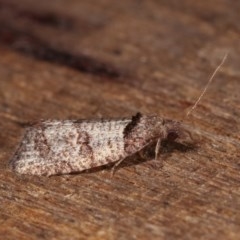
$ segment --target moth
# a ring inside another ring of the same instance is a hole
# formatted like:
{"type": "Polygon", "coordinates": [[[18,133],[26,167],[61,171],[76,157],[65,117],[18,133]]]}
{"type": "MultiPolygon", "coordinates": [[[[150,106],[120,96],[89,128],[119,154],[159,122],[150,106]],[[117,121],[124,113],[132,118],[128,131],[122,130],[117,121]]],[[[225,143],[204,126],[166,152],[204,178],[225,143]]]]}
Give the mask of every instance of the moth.
{"type": "MultiPolygon", "coordinates": [[[[62,121],[54,120],[41,121],[28,127],[18,148],[10,162],[10,167],[16,172],[22,174],[45,175],[67,174],[93,168],[110,163],[116,162],[115,167],[127,157],[132,155],[140,151],[151,144],[156,143],[155,156],[158,157],[159,148],[162,141],[174,141],[190,131],[180,122],[160,117],[156,115],[144,115],[138,113],[131,118],[113,119],[85,120],[66,120],[62,121]]],[[[195,108],[202,97],[217,71],[223,63],[226,57],[226,54],[222,61],[209,80],[204,90],[188,114],[195,108]]]]}
{"type": "Polygon", "coordinates": [[[74,172],[78,172],[114,162],[120,161],[133,154],[138,152],[148,145],[154,142],[158,142],[158,148],[162,140],[168,140],[173,141],[179,136],[181,128],[179,122],[174,121],[155,116],[148,116],[138,113],[131,118],[115,119],[83,120],[47,121],[43,121],[28,127],[25,132],[23,139],[11,162],[12,169],[17,172],[23,174],[46,175],[65,174],[74,172]]]}

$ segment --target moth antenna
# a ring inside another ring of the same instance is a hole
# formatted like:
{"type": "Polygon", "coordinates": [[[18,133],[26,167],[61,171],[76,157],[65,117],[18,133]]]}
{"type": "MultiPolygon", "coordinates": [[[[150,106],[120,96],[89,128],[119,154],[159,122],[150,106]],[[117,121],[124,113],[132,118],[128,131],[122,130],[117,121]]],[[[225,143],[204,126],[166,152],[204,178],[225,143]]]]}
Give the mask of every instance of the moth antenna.
{"type": "Polygon", "coordinates": [[[209,87],[209,86],[212,82],[215,76],[220,69],[224,63],[228,55],[228,51],[224,56],[221,62],[217,67],[209,79],[204,89],[200,95],[195,103],[187,113],[186,116],[187,117],[193,112],[198,105],[202,98],[205,94],[207,90],[209,87]]]}

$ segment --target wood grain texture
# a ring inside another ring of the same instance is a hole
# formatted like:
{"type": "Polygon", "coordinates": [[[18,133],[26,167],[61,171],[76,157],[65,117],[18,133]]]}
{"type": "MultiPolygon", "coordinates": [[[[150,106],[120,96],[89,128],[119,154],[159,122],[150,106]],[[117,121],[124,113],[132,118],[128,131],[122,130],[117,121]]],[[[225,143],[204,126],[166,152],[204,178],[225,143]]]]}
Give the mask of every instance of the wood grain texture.
{"type": "Polygon", "coordinates": [[[172,0],[124,1],[113,2],[109,0],[89,1],[61,0],[43,1],[22,0],[21,4],[16,0],[0,0],[0,52],[0,200],[0,235],[10,239],[239,239],[240,229],[240,102],[239,94],[240,80],[240,51],[239,2],[223,0],[197,1],[184,0],[180,2],[172,0]],[[8,164],[24,131],[23,127],[28,122],[41,119],[71,119],[105,117],[124,117],[133,115],[139,111],[145,114],[154,114],[176,120],[182,120],[186,111],[196,100],[212,72],[219,63],[227,50],[229,57],[199,106],[190,118],[183,120],[192,128],[195,147],[189,151],[177,146],[165,146],[160,156],[164,167],[158,166],[149,152],[142,156],[136,156],[122,163],[114,177],[111,179],[111,168],[105,167],[80,174],[50,177],[24,176],[17,175],[9,170],[8,164]]]}

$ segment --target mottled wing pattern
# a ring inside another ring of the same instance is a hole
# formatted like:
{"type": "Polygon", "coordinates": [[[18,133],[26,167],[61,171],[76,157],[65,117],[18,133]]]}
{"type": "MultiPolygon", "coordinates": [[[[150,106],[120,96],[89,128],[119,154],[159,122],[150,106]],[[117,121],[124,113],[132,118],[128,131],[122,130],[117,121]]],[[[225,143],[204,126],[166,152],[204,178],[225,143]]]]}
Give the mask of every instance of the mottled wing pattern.
{"type": "Polygon", "coordinates": [[[131,121],[131,119],[120,119],[118,120],[98,120],[86,121],[82,120],[72,121],[45,121],[27,128],[21,144],[17,150],[10,164],[15,171],[24,174],[47,175],[62,174],[74,172],[77,172],[120,160],[126,157],[126,154],[124,150],[124,130],[131,121]]]}

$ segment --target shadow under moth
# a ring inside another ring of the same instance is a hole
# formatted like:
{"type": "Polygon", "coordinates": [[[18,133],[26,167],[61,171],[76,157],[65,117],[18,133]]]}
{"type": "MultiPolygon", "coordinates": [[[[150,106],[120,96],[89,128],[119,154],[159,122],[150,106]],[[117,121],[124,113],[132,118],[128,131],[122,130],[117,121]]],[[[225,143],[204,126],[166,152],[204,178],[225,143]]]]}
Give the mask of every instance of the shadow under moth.
{"type": "MultiPolygon", "coordinates": [[[[42,121],[27,127],[22,140],[18,148],[10,162],[10,167],[16,172],[22,174],[47,175],[66,174],[90,169],[110,163],[116,162],[115,167],[127,157],[139,152],[144,148],[151,145],[152,143],[156,143],[155,154],[155,158],[157,158],[160,146],[162,141],[174,141],[187,133],[191,135],[185,125],[180,122],[163,118],[155,115],[149,116],[138,113],[131,118],[115,119],[83,120],[62,120],[64,121],[52,120],[42,121]]],[[[207,89],[215,74],[226,59],[226,54],[221,63],[216,69],[211,77],[202,93],[187,115],[195,108],[207,89]]]]}

